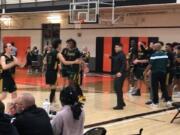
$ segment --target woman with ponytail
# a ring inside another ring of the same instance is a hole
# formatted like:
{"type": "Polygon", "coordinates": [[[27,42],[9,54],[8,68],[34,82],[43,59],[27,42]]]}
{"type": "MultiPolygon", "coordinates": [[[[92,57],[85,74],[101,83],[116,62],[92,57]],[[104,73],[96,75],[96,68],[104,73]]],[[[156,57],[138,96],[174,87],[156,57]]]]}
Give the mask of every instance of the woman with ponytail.
{"type": "Polygon", "coordinates": [[[71,87],[65,87],[61,92],[60,97],[60,101],[62,105],[62,107],[61,111],[59,111],[55,117],[51,122],[54,134],[55,135],[83,135],[84,123],[84,112],[82,108],[82,102],[81,104],[78,100],[78,96],[75,90],[71,87]]]}

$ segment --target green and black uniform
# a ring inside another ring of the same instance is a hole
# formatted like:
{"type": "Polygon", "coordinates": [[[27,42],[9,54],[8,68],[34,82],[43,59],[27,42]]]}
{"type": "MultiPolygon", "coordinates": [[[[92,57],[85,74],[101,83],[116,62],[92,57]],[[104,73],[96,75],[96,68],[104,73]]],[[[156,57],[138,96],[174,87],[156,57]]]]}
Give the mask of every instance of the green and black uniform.
{"type": "MultiPolygon", "coordinates": [[[[62,77],[69,77],[68,70],[69,66],[67,65],[61,64],[62,68],[60,72],[61,72],[62,77]]],[[[65,59],[66,60],[67,60],[67,56],[69,49],[68,48],[64,48],[61,53],[65,59]]]]}
{"type": "MultiPolygon", "coordinates": [[[[70,65],[64,67],[66,67],[66,72],[68,75],[69,80],[70,80],[74,83],[72,84],[74,88],[75,86],[76,93],[77,91],[78,96],[83,96],[83,93],[81,88],[80,87],[80,71],[81,69],[80,64],[74,64],[70,65]]],[[[79,48],[74,48],[76,49],[72,49],[70,50],[69,48],[66,54],[65,59],[68,61],[73,61],[81,57],[81,54],[79,50],[77,49],[79,48]]]]}
{"type": "MultiPolygon", "coordinates": [[[[75,83],[78,84],[80,84],[80,65],[78,64],[71,64],[73,65],[69,65],[65,66],[67,75],[69,76],[67,77],[75,83]]],[[[73,61],[81,57],[81,55],[80,51],[76,48],[71,50],[69,48],[66,54],[65,59],[68,61],[73,61]]]]}
{"type": "MultiPolygon", "coordinates": [[[[14,68],[15,66],[8,69],[4,70],[3,69],[2,78],[3,84],[2,82],[3,86],[3,91],[5,92],[9,92],[11,93],[17,90],[16,84],[13,77],[14,72],[13,74],[14,68]]],[[[12,54],[9,58],[7,55],[3,54],[2,56],[6,57],[5,58],[6,65],[7,64],[12,63],[14,60],[12,54]]]]}
{"type": "Polygon", "coordinates": [[[161,90],[163,93],[163,95],[165,99],[165,101],[169,101],[170,100],[168,94],[166,87],[166,77],[168,62],[168,57],[166,53],[162,51],[156,51],[150,58],[150,63],[152,72],[151,81],[152,90],[153,98],[153,103],[156,104],[159,102],[159,98],[158,93],[159,84],[160,84],[161,90]]]}
{"type": "Polygon", "coordinates": [[[59,61],[57,57],[58,51],[53,49],[50,53],[47,54],[47,70],[45,75],[46,77],[46,84],[53,85],[55,85],[57,80],[57,76],[58,68],[59,61]]]}
{"type": "MultiPolygon", "coordinates": [[[[53,50],[49,53],[48,53],[46,57],[47,57],[47,70],[45,75],[46,79],[46,84],[53,85],[55,85],[57,81],[58,66],[59,62],[58,57],[57,59],[58,51],[54,49],[51,49],[53,50]]],[[[49,99],[50,103],[52,103],[55,97],[55,95],[56,89],[54,88],[52,89],[51,90],[51,91],[49,99]]]]}

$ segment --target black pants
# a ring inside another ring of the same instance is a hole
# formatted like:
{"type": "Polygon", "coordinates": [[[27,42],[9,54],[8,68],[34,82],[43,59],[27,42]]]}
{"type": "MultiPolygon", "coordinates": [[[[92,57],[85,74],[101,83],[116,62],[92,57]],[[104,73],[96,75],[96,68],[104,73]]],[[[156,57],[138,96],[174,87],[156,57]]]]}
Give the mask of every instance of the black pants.
{"type": "Polygon", "coordinates": [[[120,77],[115,77],[114,82],[114,89],[117,96],[117,106],[119,107],[123,107],[125,105],[123,97],[123,89],[122,91],[124,81],[125,79],[125,75],[124,74],[120,77]]]}
{"type": "Polygon", "coordinates": [[[162,72],[152,72],[151,81],[152,91],[153,99],[153,103],[155,103],[155,104],[159,103],[159,98],[158,91],[159,85],[160,83],[160,87],[163,95],[165,99],[165,101],[169,101],[169,98],[166,86],[166,73],[162,72]]]}

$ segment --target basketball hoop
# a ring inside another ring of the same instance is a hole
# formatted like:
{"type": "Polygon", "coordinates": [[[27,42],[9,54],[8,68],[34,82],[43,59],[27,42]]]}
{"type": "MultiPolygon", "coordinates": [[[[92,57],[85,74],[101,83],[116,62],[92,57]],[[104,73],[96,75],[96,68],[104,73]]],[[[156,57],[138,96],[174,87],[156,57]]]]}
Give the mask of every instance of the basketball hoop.
{"type": "Polygon", "coordinates": [[[76,24],[75,22],[75,29],[81,29],[82,24],[85,22],[84,19],[79,20],[76,24]]]}

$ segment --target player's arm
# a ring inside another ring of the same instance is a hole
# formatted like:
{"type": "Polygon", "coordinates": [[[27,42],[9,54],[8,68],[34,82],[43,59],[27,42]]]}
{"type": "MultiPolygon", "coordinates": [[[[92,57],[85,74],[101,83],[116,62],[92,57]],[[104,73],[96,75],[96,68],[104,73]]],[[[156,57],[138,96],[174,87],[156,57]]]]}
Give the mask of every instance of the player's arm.
{"type": "Polygon", "coordinates": [[[13,59],[16,63],[16,65],[22,68],[27,64],[23,64],[18,61],[18,59],[14,56],[13,55],[13,59]]]}
{"type": "Polygon", "coordinates": [[[80,60],[70,61],[66,61],[61,53],[58,53],[58,56],[57,56],[61,63],[63,63],[65,65],[80,64],[81,63],[80,60]]]}
{"type": "Polygon", "coordinates": [[[14,61],[8,64],[6,64],[5,57],[6,56],[1,56],[0,61],[1,59],[1,65],[3,70],[6,70],[11,68],[15,66],[17,63],[18,62],[14,61]]]}

